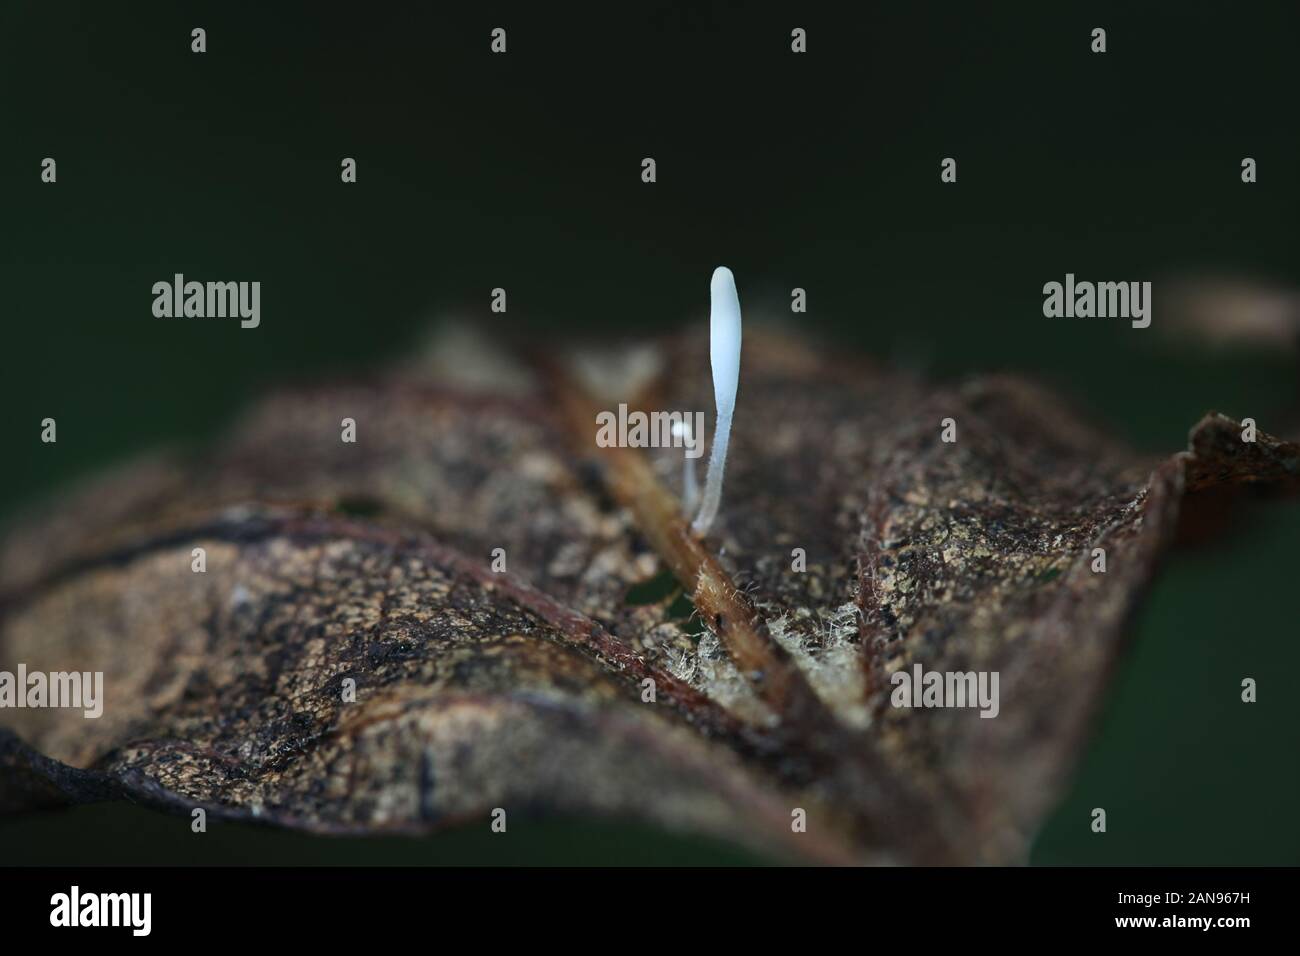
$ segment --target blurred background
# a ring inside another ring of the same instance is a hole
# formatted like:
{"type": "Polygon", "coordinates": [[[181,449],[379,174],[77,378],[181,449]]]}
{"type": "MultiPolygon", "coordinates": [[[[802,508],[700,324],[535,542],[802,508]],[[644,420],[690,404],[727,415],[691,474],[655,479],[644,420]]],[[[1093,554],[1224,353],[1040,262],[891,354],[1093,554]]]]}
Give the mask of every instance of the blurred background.
{"type": "MultiPolygon", "coordinates": [[[[564,8],[557,4],[80,3],[8,0],[0,9],[0,303],[5,320],[0,381],[0,518],[72,480],[151,447],[203,443],[270,384],[358,369],[403,355],[440,314],[524,337],[643,334],[705,319],[709,272],[720,263],[735,270],[747,313],[785,315],[819,336],[943,379],[1014,370],[1049,383],[1134,446],[1161,455],[1184,448],[1188,428],[1211,408],[1293,436],[1300,393],[1296,350],[1300,133],[1294,119],[1300,16],[1295,3],[1004,3],[989,11],[962,4],[642,4],[564,8]],[[262,281],[262,327],[241,331],[237,320],[154,319],[150,286],[179,272],[194,279],[262,281]],[[1153,281],[1153,326],[1140,332],[1121,319],[1044,319],[1041,286],[1070,272],[1081,279],[1153,281]],[[789,317],[790,288],[807,289],[808,313],[789,317]],[[508,54],[489,54],[489,31],[507,29],[508,54]],[[490,289],[507,289],[509,313],[489,313],[490,289]],[[40,420],[57,418],[59,443],[40,444],[40,420]],[[341,158],[357,159],[358,184],[339,183],[341,158]],[[958,183],[940,184],[939,162],[957,159],[958,183]],[[808,54],[790,53],[792,28],[807,29],[808,54]],[[40,161],[57,159],[58,184],[40,183],[40,161]],[[1108,53],[1090,53],[1090,31],[1106,28],[1108,53]],[[207,30],[207,54],[189,52],[193,27],[207,30]],[[1241,160],[1257,159],[1258,183],[1241,183],[1241,160]],[[641,183],[641,158],[656,159],[658,182],[641,183]]],[[[1290,680],[1300,669],[1293,604],[1300,503],[1245,503],[1222,538],[1173,553],[1140,615],[1093,742],[1069,793],[1036,842],[1034,863],[1300,863],[1300,721],[1290,680]],[[1091,807],[1106,806],[1110,832],[1098,838],[1087,827],[1091,807]],[[1241,677],[1259,680],[1259,703],[1239,703],[1241,677]]],[[[331,840],[218,824],[221,836],[194,842],[185,823],[126,806],[0,819],[3,862],[429,862],[728,863],[754,859],[734,848],[614,822],[547,820],[503,843],[468,831],[415,841],[331,840]]]]}

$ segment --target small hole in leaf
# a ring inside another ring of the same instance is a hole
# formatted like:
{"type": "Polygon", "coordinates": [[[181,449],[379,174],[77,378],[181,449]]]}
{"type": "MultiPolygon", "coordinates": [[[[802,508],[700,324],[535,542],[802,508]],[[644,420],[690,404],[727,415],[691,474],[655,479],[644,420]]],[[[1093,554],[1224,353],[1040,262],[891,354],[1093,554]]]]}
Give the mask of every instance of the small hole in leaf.
{"type": "Polygon", "coordinates": [[[684,590],[681,590],[666,611],[666,616],[673,620],[682,620],[689,619],[695,612],[695,607],[693,603],[687,596],[684,590]]]}
{"type": "Polygon", "coordinates": [[[640,582],[630,587],[625,596],[625,603],[634,606],[650,605],[662,602],[680,588],[671,571],[665,570],[644,581],[640,582]]]}
{"type": "Polygon", "coordinates": [[[381,514],[385,510],[382,502],[375,498],[363,495],[341,497],[336,504],[336,511],[349,516],[363,518],[372,518],[381,514]]]}

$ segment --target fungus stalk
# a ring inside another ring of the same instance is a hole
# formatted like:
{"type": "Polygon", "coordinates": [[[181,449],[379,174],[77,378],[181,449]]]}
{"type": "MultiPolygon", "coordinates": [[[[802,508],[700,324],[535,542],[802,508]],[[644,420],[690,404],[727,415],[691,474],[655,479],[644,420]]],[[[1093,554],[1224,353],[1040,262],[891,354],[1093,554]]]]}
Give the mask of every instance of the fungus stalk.
{"type": "MultiPolygon", "coordinates": [[[[683,510],[688,515],[696,508],[699,498],[699,493],[695,463],[695,459],[688,454],[684,454],[683,463],[683,510]]],[[[672,424],[672,435],[681,439],[684,447],[689,451],[694,439],[692,426],[688,417],[682,421],[672,424]]]]}
{"type": "Polygon", "coordinates": [[[733,274],[727,267],[718,267],[713,273],[710,289],[711,306],[710,323],[710,355],[715,396],[716,414],[714,435],[701,507],[692,525],[693,532],[700,535],[706,534],[715,518],[720,504],[723,477],[738,383],[741,343],[741,314],[733,274]]]}

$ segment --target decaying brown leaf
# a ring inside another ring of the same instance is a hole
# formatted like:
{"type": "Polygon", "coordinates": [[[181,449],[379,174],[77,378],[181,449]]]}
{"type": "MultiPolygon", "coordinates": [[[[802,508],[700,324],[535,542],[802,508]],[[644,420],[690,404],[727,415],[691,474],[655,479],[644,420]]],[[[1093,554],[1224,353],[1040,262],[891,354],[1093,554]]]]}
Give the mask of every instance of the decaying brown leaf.
{"type": "Polygon", "coordinates": [[[226,441],[199,460],[151,459],[67,496],[8,535],[0,555],[0,669],[104,671],[107,703],[97,721],[61,708],[0,710],[0,808],[118,798],[326,832],[417,832],[507,809],[639,815],[664,826],[712,833],[793,858],[832,862],[994,862],[1019,860],[1074,761],[1130,616],[1185,510],[1203,490],[1258,481],[1294,492],[1300,485],[1300,447],[1265,435],[1244,444],[1239,422],[1210,414],[1193,429],[1188,452],[1148,462],[1082,423],[1052,395],[1025,382],[997,377],[939,389],[861,361],[830,356],[771,334],[748,333],[722,515],[705,540],[692,535],[679,508],[681,450],[597,449],[593,412],[625,401],[648,410],[711,408],[704,343],[675,340],[552,361],[526,360],[460,337],[381,380],[287,392],[260,405],[226,441]],[[928,670],[999,672],[1000,713],[890,706],[890,674],[918,663],[928,670]],[[340,442],[341,419],[356,420],[357,443],[340,442]],[[807,833],[791,832],[792,809],[807,811],[807,833]],[[207,550],[207,572],[190,571],[195,547],[207,550]],[[944,418],[956,422],[958,441],[939,440],[944,418]],[[1094,548],[1106,550],[1106,573],[1092,571],[1094,548]],[[505,549],[507,572],[490,568],[495,548],[505,549]]]}

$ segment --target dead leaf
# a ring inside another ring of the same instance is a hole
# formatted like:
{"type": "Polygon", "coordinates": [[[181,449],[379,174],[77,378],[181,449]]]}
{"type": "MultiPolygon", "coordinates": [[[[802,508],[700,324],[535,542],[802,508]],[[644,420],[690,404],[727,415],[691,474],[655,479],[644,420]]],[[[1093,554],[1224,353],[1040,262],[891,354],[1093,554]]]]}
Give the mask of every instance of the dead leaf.
{"type": "Polygon", "coordinates": [[[635,815],[664,826],[712,833],[791,858],[831,862],[1017,862],[1074,764],[1129,620],[1186,510],[1209,488],[1262,483],[1293,493],[1300,484],[1300,447],[1265,435],[1243,444],[1238,422],[1211,414],[1193,429],[1188,452],[1148,461],[1092,429],[1043,388],[1001,377],[942,388],[769,334],[748,332],[722,515],[704,541],[691,534],[680,512],[681,450],[597,449],[593,411],[623,401],[648,409],[711,409],[705,338],[675,339],[558,362],[529,362],[465,336],[379,380],[287,391],[256,407],[226,441],[196,461],[161,456],[69,494],[9,533],[0,552],[0,669],[104,671],[107,698],[102,719],[59,708],[0,711],[0,808],[121,798],[325,832],[417,832],[513,810],[635,815]],[[976,710],[893,708],[889,675],[917,664],[934,671],[998,671],[1000,714],[982,720],[976,710]],[[357,421],[357,443],[340,441],[341,419],[357,421]],[[207,572],[190,571],[194,547],[207,549],[207,572]],[[791,832],[793,809],[807,811],[807,833],[791,832]],[[942,419],[956,421],[958,441],[940,441],[942,419]],[[1106,573],[1092,571],[1093,548],[1106,549],[1106,573]],[[504,548],[508,571],[491,570],[493,549],[504,548]],[[356,703],[344,702],[344,680],[356,681],[356,703]],[[806,554],[806,569],[792,570],[794,548],[806,554]]]}

